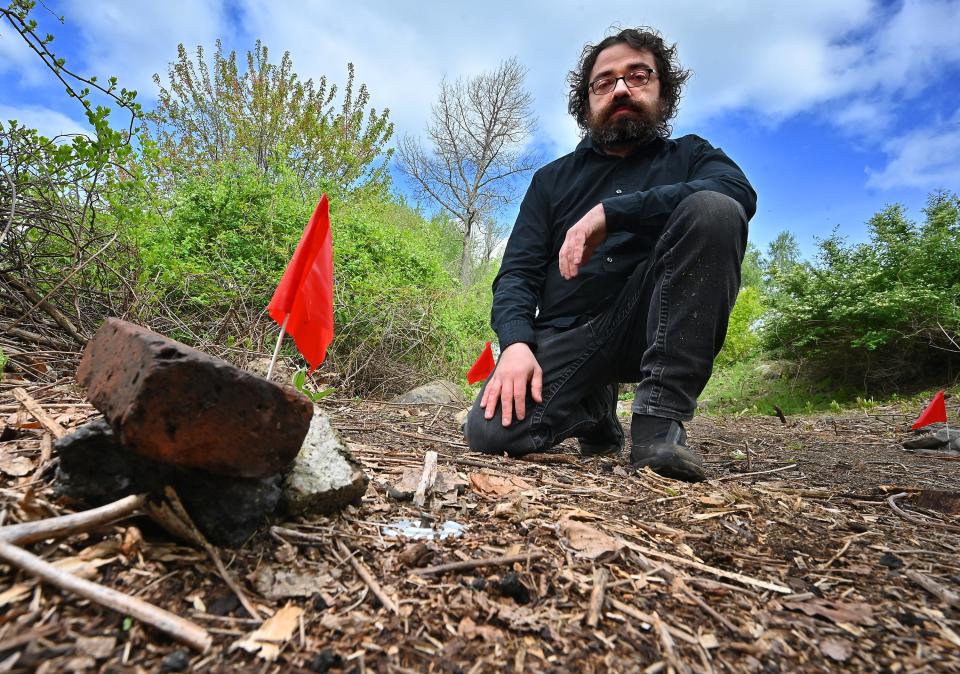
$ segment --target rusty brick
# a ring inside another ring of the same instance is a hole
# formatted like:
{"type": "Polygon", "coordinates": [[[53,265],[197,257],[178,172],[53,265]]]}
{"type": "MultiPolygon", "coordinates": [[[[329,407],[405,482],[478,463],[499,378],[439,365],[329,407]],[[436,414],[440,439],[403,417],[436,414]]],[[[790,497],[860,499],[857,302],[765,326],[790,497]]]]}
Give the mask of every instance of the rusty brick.
{"type": "Polygon", "coordinates": [[[91,403],[103,413],[124,446],[140,455],[169,464],[203,469],[215,474],[245,477],[260,477],[277,473],[288,467],[300,449],[313,415],[313,404],[291,387],[278,385],[142,327],[117,319],[107,319],[85,348],[77,374],[91,403]]]}

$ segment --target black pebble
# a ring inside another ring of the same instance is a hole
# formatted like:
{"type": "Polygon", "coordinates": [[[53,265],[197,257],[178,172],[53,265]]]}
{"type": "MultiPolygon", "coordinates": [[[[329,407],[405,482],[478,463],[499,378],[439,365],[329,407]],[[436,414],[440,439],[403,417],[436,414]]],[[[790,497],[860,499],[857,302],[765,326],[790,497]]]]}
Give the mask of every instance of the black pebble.
{"type": "Polygon", "coordinates": [[[510,572],[505,574],[498,584],[498,590],[503,595],[512,598],[519,604],[526,604],[530,602],[530,593],[528,589],[520,580],[518,576],[515,572],[510,572]]]}
{"type": "Polygon", "coordinates": [[[178,672],[186,670],[189,665],[190,660],[189,655],[186,650],[178,650],[167,655],[162,661],[160,669],[161,672],[178,672]]]}
{"type": "Polygon", "coordinates": [[[343,664],[342,657],[328,649],[324,649],[315,655],[309,666],[310,670],[319,674],[324,674],[332,668],[341,668],[343,664]]]}
{"type": "Polygon", "coordinates": [[[896,556],[888,552],[883,554],[878,563],[891,569],[898,569],[904,566],[904,562],[896,556]]]}

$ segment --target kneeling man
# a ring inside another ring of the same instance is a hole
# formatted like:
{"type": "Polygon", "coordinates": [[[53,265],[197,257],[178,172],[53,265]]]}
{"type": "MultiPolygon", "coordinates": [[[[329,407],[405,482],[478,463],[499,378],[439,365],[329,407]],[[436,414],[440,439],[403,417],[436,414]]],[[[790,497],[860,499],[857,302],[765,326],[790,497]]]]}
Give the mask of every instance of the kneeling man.
{"type": "Polygon", "coordinates": [[[669,47],[656,30],[629,28],[585,48],[578,68],[570,74],[569,110],[585,134],[576,149],[537,171],[525,196],[494,284],[492,320],[503,353],[468,416],[465,432],[469,446],[476,451],[517,456],[543,450],[567,438],[578,437],[582,455],[617,454],[624,447],[624,433],[616,414],[618,383],[637,382],[631,426],[631,462],[677,479],[696,481],[705,479],[701,458],[687,447],[683,422],[691,419],[725,337],[729,315],[738,293],[748,222],[756,211],[756,194],[738,165],[698,135],[670,138],[670,128],[688,73],[678,63],[675,45],[669,47]]]}

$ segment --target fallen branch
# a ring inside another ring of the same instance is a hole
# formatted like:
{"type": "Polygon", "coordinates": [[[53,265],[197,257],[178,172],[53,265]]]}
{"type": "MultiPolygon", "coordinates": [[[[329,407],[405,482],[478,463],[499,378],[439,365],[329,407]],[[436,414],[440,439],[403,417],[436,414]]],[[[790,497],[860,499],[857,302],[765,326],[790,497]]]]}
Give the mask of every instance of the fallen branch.
{"type": "Polygon", "coordinates": [[[955,608],[960,608],[960,596],[932,578],[916,571],[908,569],[904,572],[906,576],[945,603],[955,608]]]}
{"type": "Polygon", "coordinates": [[[399,608],[394,600],[386,594],[382,587],[369,570],[342,542],[338,542],[338,546],[341,553],[345,555],[356,572],[385,608],[395,614],[399,614],[399,608]]]}
{"type": "Polygon", "coordinates": [[[28,394],[24,388],[15,388],[12,393],[15,398],[19,401],[28,412],[58,440],[67,435],[67,431],[43,410],[39,403],[28,394]]]}
{"type": "Polygon", "coordinates": [[[416,575],[429,575],[451,571],[469,570],[487,566],[496,566],[508,564],[512,564],[516,562],[528,562],[545,556],[546,553],[542,551],[531,551],[526,553],[488,558],[468,560],[415,569],[412,573],[416,575]]]}
{"type": "Polygon", "coordinates": [[[132,495],[106,505],[78,513],[41,520],[0,527],[0,541],[22,545],[53,538],[60,538],[92,530],[128,516],[141,508],[147,501],[147,495],[132,495]]]}
{"type": "Polygon", "coordinates": [[[923,526],[927,526],[957,533],[960,533],[960,527],[935,521],[926,521],[914,516],[900,508],[897,504],[898,500],[907,496],[908,492],[902,492],[891,496],[886,499],[886,500],[891,509],[901,518],[912,523],[923,526]]]}
{"type": "Polygon", "coordinates": [[[596,627],[598,626],[604,602],[605,589],[608,578],[608,573],[604,568],[598,567],[594,571],[592,588],[588,613],[586,624],[591,627],[596,627]]]}
{"type": "Polygon", "coordinates": [[[65,572],[36,556],[6,541],[0,541],[0,559],[25,571],[54,586],[111,609],[123,615],[127,615],[170,635],[175,640],[203,653],[209,649],[213,639],[206,630],[163,609],[117,591],[77,577],[65,572]]]}

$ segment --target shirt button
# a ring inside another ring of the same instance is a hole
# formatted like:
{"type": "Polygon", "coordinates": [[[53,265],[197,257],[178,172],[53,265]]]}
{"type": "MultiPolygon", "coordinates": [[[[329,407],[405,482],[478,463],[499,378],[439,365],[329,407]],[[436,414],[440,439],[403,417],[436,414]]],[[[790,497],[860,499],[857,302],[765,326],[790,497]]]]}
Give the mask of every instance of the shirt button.
{"type": "Polygon", "coordinates": [[[606,257],[606,262],[608,263],[612,263],[613,261],[613,257],[606,257]]]}
{"type": "Polygon", "coordinates": [[[616,192],[617,195],[622,194],[622,190],[621,189],[617,189],[616,192]]]}

